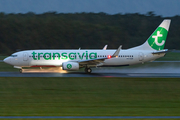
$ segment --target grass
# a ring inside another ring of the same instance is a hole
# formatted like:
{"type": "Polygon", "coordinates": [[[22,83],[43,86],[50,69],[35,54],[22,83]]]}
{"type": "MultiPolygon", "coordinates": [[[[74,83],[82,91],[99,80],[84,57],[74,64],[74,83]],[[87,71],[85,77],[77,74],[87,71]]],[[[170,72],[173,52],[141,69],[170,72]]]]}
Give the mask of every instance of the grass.
{"type": "Polygon", "coordinates": [[[156,60],[158,61],[180,61],[180,53],[178,52],[168,52],[170,53],[165,53],[167,54],[163,57],[156,60]]]}
{"type": "MultiPolygon", "coordinates": [[[[58,119],[58,118],[57,119],[49,119],[49,118],[48,119],[45,119],[45,120],[96,120],[96,119],[89,119],[89,118],[88,119],[83,119],[83,118],[75,119],[73,118],[73,119],[70,119],[69,118],[67,119],[67,118],[64,118],[64,119],[58,119]]],[[[97,120],[129,120],[129,119],[97,119],[97,120]]],[[[154,118],[153,119],[133,119],[133,120],[163,120],[163,119],[154,119],[154,118]]],[[[32,119],[32,120],[44,120],[44,119],[38,118],[38,119],[32,119]]],[[[15,120],[24,120],[24,119],[15,119],[15,120]]],[[[172,119],[165,119],[165,120],[172,120],[172,119]]],[[[1,119],[1,120],[7,120],[7,119],[1,119]]],[[[28,119],[28,120],[31,120],[31,119],[28,119]]],[[[132,120],[131,118],[130,120],[132,120]]],[[[25,120],[26,120],[26,119],[25,120]]],[[[174,119],[173,119],[174,120],[174,119]]],[[[176,120],[176,119],[175,120],[176,120]]]]}
{"type": "Polygon", "coordinates": [[[13,66],[5,63],[4,62],[0,62],[0,71],[20,71],[17,69],[13,68],[13,66]]]}
{"type": "Polygon", "coordinates": [[[1,95],[0,104],[1,108],[0,109],[1,116],[180,116],[180,83],[179,78],[5,78],[1,77],[0,80],[0,97],[1,95]]]}
{"type": "MultiPolygon", "coordinates": [[[[90,119],[89,117],[88,119],[78,118],[77,119],[74,119],[74,118],[73,119],[65,118],[64,119],[62,118],[60,120],[96,120],[96,119],[90,119]]],[[[97,120],[129,120],[129,119],[117,119],[117,118],[116,119],[110,119],[109,117],[108,119],[97,119],[97,120]]],[[[133,120],[164,120],[159,118],[159,119],[154,119],[154,118],[153,119],[133,119],[133,120]]],[[[52,119],[51,118],[50,119],[48,118],[48,119],[45,119],[45,120],[59,120],[58,118],[56,119],[54,118],[54,119],[52,119]]],[[[32,119],[32,120],[44,120],[44,119],[38,118],[38,119],[32,119]]],[[[24,119],[15,119],[15,120],[24,120],[24,119]]],[[[172,119],[165,119],[165,120],[172,120],[172,119]]],[[[1,120],[7,120],[7,119],[1,119],[1,120]]],[[[31,119],[28,119],[28,120],[31,120],[31,119]]],[[[132,120],[131,118],[130,120],[132,120]]],[[[26,120],[26,119],[25,119],[26,120]]],[[[174,119],[173,119],[174,120],[174,119]]],[[[176,119],[175,120],[176,120],[176,119]]]]}
{"type": "Polygon", "coordinates": [[[0,56],[0,60],[2,60],[6,58],[7,57],[9,56],[0,56]]]}

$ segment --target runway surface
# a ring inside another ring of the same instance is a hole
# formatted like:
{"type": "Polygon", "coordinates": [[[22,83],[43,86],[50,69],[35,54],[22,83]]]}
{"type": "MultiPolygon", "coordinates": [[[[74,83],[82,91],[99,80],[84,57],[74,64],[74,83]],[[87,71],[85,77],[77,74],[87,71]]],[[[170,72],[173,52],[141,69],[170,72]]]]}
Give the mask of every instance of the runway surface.
{"type": "Polygon", "coordinates": [[[11,72],[0,72],[0,77],[134,77],[139,78],[137,77],[142,77],[147,78],[145,77],[152,78],[156,78],[154,77],[163,78],[180,78],[180,73],[95,73],[87,74],[83,72],[79,72],[63,73],[27,73],[11,72]]]}
{"type": "Polygon", "coordinates": [[[0,72],[0,77],[136,77],[136,78],[140,77],[156,78],[154,77],[163,78],[180,78],[180,62],[178,61],[175,62],[177,63],[166,61],[165,61],[162,63],[156,62],[143,64],[131,66],[114,68],[92,68],[92,73],[90,74],[86,74],[84,71],[84,69],[80,69],[80,71],[68,72],[70,71],[65,71],[59,68],[33,69],[23,69],[24,72],[23,73],[15,72],[0,72]]]}

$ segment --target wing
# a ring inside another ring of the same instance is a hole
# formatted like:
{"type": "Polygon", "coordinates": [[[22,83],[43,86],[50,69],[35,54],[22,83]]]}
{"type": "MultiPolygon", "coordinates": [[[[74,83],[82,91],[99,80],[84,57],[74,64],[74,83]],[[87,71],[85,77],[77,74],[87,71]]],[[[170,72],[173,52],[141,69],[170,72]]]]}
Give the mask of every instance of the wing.
{"type": "Polygon", "coordinates": [[[80,65],[95,65],[103,63],[105,59],[109,59],[106,57],[102,58],[98,58],[89,60],[84,60],[78,61],[80,65]]]}
{"type": "Polygon", "coordinates": [[[104,60],[113,58],[118,56],[120,51],[122,47],[123,46],[119,46],[119,47],[112,56],[110,56],[99,58],[87,60],[82,60],[78,61],[80,65],[99,65],[103,63],[104,61],[104,60]]]}

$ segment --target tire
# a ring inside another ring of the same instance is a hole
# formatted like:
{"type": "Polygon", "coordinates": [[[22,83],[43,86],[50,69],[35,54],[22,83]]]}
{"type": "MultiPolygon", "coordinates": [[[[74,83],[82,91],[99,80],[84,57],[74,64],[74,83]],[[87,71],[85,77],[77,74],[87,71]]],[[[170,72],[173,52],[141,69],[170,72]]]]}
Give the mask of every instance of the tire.
{"type": "Polygon", "coordinates": [[[22,69],[20,69],[19,72],[22,73],[22,69]]]}
{"type": "Polygon", "coordinates": [[[92,69],[90,68],[85,68],[85,73],[86,73],[90,74],[92,71],[92,69]]]}

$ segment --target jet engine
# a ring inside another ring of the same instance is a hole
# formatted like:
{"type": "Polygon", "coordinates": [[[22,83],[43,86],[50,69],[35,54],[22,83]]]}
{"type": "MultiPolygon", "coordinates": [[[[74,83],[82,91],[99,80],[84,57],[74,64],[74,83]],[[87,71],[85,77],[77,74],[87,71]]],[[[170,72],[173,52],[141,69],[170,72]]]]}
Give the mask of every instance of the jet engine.
{"type": "Polygon", "coordinates": [[[73,62],[63,62],[62,65],[62,69],[65,70],[79,70],[79,63],[73,62]]]}

